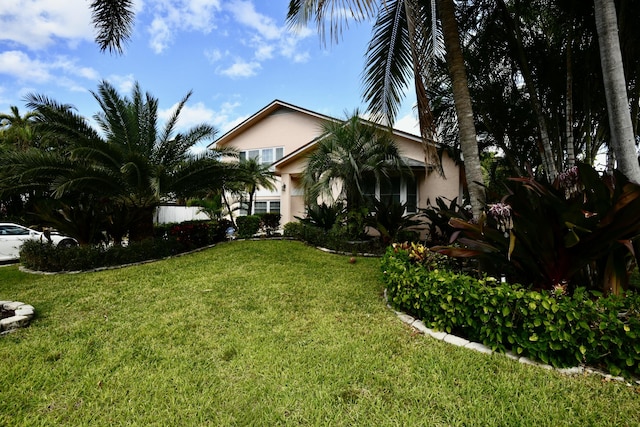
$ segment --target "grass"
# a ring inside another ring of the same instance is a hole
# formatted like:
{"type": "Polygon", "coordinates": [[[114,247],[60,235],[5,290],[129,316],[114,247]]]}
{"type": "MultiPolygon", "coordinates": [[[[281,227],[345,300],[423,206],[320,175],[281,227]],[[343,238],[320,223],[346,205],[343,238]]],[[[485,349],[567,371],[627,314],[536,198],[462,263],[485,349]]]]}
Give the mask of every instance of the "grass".
{"type": "Polygon", "coordinates": [[[199,253],[145,265],[95,273],[50,276],[26,275],[13,266],[0,268],[0,299],[19,300],[36,306],[37,316],[30,327],[0,338],[0,425],[199,425],[223,426],[240,425],[407,426],[518,425],[556,426],[571,425],[640,425],[640,390],[593,376],[564,377],[558,373],[520,364],[499,355],[484,355],[419,335],[402,324],[384,305],[377,259],[360,259],[351,265],[346,257],[321,252],[292,241],[255,241],[224,244],[199,253]]]}

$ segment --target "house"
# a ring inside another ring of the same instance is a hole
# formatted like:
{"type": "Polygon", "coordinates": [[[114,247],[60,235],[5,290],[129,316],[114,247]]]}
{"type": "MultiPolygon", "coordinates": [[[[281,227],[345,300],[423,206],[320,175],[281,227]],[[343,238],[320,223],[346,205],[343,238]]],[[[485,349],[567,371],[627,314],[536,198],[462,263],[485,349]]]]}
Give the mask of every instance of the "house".
{"type": "MultiPolygon", "coordinates": [[[[208,148],[235,148],[240,154],[240,158],[256,158],[264,164],[270,164],[277,178],[276,191],[260,189],[255,195],[253,213],[276,212],[281,213],[281,224],[285,224],[305,215],[304,191],[301,181],[301,174],[306,164],[308,154],[313,150],[322,135],[322,124],[327,121],[336,121],[337,119],[280,101],[275,100],[212,143],[208,148]]],[[[429,201],[433,202],[437,196],[452,199],[460,195],[462,190],[458,167],[447,154],[443,154],[442,165],[443,173],[433,172],[427,174],[424,162],[424,156],[420,137],[400,130],[393,130],[393,135],[405,161],[413,170],[415,182],[408,182],[403,179],[392,180],[391,185],[382,189],[387,195],[407,205],[409,211],[426,208],[429,201]]],[[[370,190],[379,196],[382,190],[376,186],[370,190]]]]}

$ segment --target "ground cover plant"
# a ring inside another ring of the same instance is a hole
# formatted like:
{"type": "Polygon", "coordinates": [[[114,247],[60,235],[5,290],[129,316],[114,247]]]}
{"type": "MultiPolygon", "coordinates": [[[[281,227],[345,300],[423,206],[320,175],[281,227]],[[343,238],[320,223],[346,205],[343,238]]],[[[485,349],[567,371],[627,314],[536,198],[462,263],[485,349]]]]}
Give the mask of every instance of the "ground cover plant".
{"type": "Polygon", "coordinates": [[[0,299],[20,300],[36,306],[37,315],[30,327],[0,338],[0,425],[343,425],[450,425],[636,425],[640,423],[640,395],[637,388],[591,376],[566,377],[556,372],[520,364],[499,355],[484,355],[419,335],[399,321],[383,302],[378,259],[359,258],[351,265],[348,257],[323,253],[296,241],[237,241],[178,258],[116,270],[68,275],[42,276],[22,273],[14,266],[0,268],[0,299]]]}
{"type": "Polygon", "coordinates": [[[381,265],[389,299],[394,306],[423,320],[428,327],[460,335],[499,351],[510,350],[517,354],[560,367],[571,367],[582,364],[605,369],[615,375],[640,376],[640,345],[637,340],[640,333],[640,296],[631,292],[624,296],[591,293],[582,288],[567,296],[561,287],[554,291],[533,291],[516,284],[502,283],[493,276],[478,278],[446,269],[447,258],[419,244],[404,244],[390,247],[384,257],[381,265]]]}

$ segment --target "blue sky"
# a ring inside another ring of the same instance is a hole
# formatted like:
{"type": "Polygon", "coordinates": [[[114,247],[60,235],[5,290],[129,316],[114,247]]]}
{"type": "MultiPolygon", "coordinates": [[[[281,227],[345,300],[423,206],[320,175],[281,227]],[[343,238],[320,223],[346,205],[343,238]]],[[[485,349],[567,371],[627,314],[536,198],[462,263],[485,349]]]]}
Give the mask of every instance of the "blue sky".
{"type": "MultiPolygon", "coordinates": [[[[294,31],[288,28],[285,19],[289,0],[136,0],[135,5],[137,12],[133,35],[123,55],[101,53],[93,40],[94,34],[87,0],[2,0],[0,18],[0,112],[9,112],[10,105],[16,105],[25,113],[24,96],[29,93],[43,94],[60,102],[74,105],[83,116],[90,117],[99,109],[89,90],[95,90],[102,79],[108,80],[124,94],[129,95],[133,81],[159,99],[161,111],[165,114],[190,90],[194,92],[181,116],[181,127],[204,122],[213,124],[221,135],[275,99],[335,117],[341,117],[357,108],[363,111],[361,76],[363,71],[367,44],[370,39],[370,24],[351,24],[340,43],[323,45],[314,26],[294,31]]],[[[401,110],[396,127],[416,133],[413,105],[415,97],[410,93],[401,110]]]]}

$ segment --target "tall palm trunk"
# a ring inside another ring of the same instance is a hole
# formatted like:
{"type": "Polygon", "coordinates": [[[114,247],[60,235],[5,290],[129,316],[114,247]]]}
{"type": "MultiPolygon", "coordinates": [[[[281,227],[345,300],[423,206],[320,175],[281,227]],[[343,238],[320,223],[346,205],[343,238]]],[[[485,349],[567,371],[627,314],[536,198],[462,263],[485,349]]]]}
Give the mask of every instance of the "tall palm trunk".
{"type": "Polygon", "coordinates": [[[599,46],[611,136],[610,148],[612,147],[620,170],[632,182],[640,184],[640,167],[636,150],[627,93],[619,39],[615,6],[614,0],[594,0],[595,10],[595,16],[599,42],[599,46]]]}
{"type": "Polygon", "coordinates": [[[455,13],[455,5],[453,0],[438,0],[439,9],[447,58],[447,64],[453,87],[453,94],[459,129],[461,150],[464,157],[464,165],[473,215],[476,220],[480,216],[484,202],[484,195],[483,178],[481,168],[471,100],[469,92],[467,76],[460,43],[460,38],[455,13]]]}
{"type": "Polygon", "coordinates": [[[501,10],[505,22],[509,30],[507,33],[511,35],[511,43],[515,51],[525,84],[535,116],[537,120],[540,137],[539,147],[543,165],[545,169],[545,173],[550,182],[554,181],[558,174],[556,164],[545,117],[544,117],[542,104],[536,88],[527,57],[523,46],[521,34],[519,26],[513,19],[504,0],[500,0],[498,4],[501,10]]]}
{"type": "Polygon", "coordinates": [[[567,75],[566,80],[566,91],[565,120],[566,126],[565,130],[566,134],[567,168],[574,167],[576,162],[573,132],[573,78],[572,55],[572,37],[573,31],[569,29],[569,35],[567,44],[566,59],[566,71],[567,75]]]}

